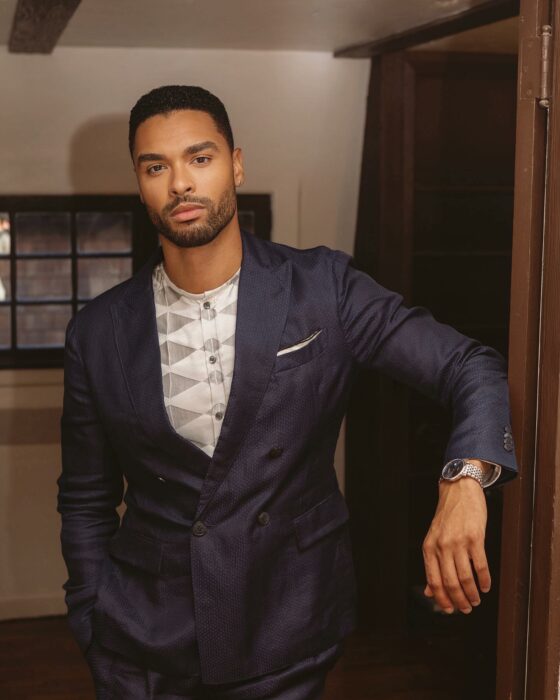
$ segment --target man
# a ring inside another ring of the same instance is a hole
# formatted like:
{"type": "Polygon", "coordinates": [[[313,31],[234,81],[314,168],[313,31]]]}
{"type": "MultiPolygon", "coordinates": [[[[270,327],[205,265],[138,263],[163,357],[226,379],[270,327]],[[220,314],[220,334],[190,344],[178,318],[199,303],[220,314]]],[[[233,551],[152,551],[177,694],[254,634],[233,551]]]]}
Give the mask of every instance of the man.
{"type": "Polygon", "coordinates": [[[427,583],[425,591],[444,611],[469,613],[481,600],[473,571],[483,592],[491,587],[484,547],[486,508],[483,488],[516,476],[504,358],[495,351],[435,320],[426,308],[402,306],[402,298],[354,267],[349,254],[323,246],[303,250],[259,239],[238,227],[235,190],[244,182],[242,150],[235,146],[227,113],[221,101],[202,87],[165,85],[142,96],[130,113],[129,145],[141,198],[159,234],[161,246],[133,277],[100,295],[76,314],[67,326],[62,440],[63,469],[58,483],[62,549],[69,575],[65,585],[69,624],[90,665],[99,698],[201,697],[247,699],[313,700],[321,697],[326,674],[343,652],[343,639],[355,626],[355,583],[346,504],[338,486],[332,459],[356,367],[381,370],[450,406],[454,417],[436,513],[424,543],[427,583]],[[126,476],[126,511],[121,525],[116,509],[123,497],[126,476]]]}

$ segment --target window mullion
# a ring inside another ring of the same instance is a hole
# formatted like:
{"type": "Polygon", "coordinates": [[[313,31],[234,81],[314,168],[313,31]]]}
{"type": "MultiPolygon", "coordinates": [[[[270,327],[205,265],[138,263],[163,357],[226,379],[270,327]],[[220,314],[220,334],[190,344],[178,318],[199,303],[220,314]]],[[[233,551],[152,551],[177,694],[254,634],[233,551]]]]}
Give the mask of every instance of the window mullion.
{"type": "Polygon", "coordinates": [[[11,352],[15,353],[17,346],[17,326],[16,285],[17,281],[16,266],[16,241],[15,214],[12,208],[9,212],[10,242],[10,298],[11,320],[11,352]]]}

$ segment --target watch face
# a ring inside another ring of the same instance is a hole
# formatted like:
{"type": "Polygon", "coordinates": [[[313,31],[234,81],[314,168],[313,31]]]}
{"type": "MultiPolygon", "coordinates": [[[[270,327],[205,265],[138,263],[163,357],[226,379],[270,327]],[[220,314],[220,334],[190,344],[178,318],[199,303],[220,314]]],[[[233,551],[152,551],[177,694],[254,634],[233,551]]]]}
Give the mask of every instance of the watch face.
{"type": "Polygon", "coordinates": [[[463,459],[455,459],[450,462],[444,469],[443,476],[448,479],[452,479],[458,475],[461,471],[464,465],[463,459]]]}

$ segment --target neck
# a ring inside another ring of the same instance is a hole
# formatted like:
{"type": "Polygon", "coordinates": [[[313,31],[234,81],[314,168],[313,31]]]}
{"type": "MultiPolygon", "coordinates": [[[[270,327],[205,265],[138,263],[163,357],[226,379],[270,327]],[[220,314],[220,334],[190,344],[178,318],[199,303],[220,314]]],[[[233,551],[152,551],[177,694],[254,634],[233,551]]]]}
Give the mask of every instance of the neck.
{"type": "Polygon", "coordinates": [[[165,272],[173,283],[185,291],[193,293],[201,293],[219,286],[233,275],[240,266],[242,258],[242,241],[237,216],[210,242],[201,246],[183,248],[176,245],[160,235],[165,272]]]}

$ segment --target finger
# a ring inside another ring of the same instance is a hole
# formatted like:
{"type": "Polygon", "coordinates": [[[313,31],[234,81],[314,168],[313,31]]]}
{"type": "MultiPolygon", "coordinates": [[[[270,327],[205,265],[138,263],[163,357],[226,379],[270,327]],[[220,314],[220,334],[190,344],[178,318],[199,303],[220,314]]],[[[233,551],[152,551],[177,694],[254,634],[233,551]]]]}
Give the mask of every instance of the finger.
{"type": "Polygon", "coordinates": [[[491,585],[491,578],[483,542],[479,542],[472,547],[470,554],[480,587],[483,592],[489,592],[491,585]]]}
{"type": "Polygon", "coordinates": [[[474,574],[468,553],[465,549],[460,549],[454,556],[456,569],[459,582],[466,596],[472,605],[480,605],[480,598],[474,577],[474,574]]]}
{"type": "Polygon", "coordinates": [[[424,591],[424,595],[425,595],[428,597],[433,597],[433,592],[429,584],[426,584],[424,591]]]}
{"type": "Polygon", "coordinates": [[[472,608],[459,582],[459,581],[452,552],[446,552],[440,561],[440,565],[443,583],[446,593],[452,601],[455,606],[463,612],[470,612],[472,608]]]}
{"type": "Polygon", "coordinates": [[[454,610],[453,604],[448,596],[444,588],[440,571],[438,558],[430,547],[424,547],[424,556],[426,576],[428,584],[438,606],[446,612],[451,614],[454,610]]]}

